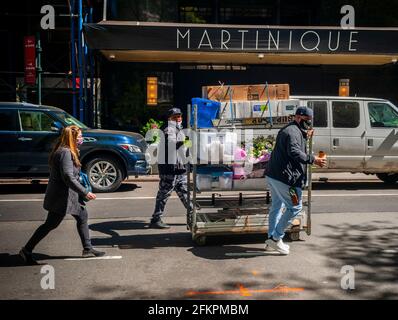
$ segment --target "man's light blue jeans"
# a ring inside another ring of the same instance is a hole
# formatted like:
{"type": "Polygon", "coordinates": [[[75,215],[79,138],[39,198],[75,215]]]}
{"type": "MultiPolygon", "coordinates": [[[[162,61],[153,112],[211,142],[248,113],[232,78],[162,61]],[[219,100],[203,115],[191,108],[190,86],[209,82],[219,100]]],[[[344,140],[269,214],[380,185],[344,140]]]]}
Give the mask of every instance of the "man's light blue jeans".
{"type": "Polygon", "coordinates": [[[301,212],[302,208],[302,189],[296,187],[296,189],[299,201],[299,204],[295,206],[293,204],[289,192],[290,186],[283,183],[277,180],[271,178],[267,176],[266,178],[270,188],[272,201],[271,202],[271,206],[269,212],[269,223],[268,238],[272,237],[274,240],[278,240],[284,237],[285,233],[285,229],[289,226],[293,219],[301,212]],[[283,211],[284,207],[286,209],[284,213],[283,211]]]}

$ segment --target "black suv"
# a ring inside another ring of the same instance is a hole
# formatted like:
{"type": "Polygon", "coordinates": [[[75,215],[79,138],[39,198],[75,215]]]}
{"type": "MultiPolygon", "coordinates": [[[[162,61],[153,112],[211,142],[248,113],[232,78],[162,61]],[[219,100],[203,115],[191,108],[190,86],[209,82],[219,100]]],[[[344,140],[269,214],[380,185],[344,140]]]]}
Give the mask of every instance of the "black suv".
{"type": "Polygon", "coordinates": [[[96,129],[91,129],[61,109],[48,106],[10,102],[0,102],[0,178],[26,178],[33,179],[49,177],[48,156],[57,137],[64,126],[73,125],[79,126],[82,130],[84,142],[80,149],[83,169],[89,176],[94,192],[111,192],[117,190],[124,179],[131,175],[135,176],[148,174],[150,170],[145,151],[147,147],[144,137],[140,134],[128,132],[96,129]]]}

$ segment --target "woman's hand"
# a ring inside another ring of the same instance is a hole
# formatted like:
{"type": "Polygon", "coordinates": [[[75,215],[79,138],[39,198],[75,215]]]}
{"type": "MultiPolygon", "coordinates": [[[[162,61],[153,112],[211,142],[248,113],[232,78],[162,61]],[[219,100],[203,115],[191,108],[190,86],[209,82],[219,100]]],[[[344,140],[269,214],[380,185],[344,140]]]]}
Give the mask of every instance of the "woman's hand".
{"type": "Polygon", "coordinates": [[[95,200],[96,199],[96,195],[93,193],[89,192],[86,196],[87,199],[90,200],[95,200]]]}

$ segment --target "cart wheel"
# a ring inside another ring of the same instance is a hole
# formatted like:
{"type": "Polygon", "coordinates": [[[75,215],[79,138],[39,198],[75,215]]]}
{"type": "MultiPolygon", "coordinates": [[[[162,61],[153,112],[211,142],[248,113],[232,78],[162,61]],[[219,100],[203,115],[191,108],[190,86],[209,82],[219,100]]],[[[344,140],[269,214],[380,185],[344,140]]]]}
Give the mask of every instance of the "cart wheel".
{"type": "Polygon", "coordinates": [[[199,236],[195,238],[194,239],[195,243],[200,246],[204,246],[206,243],[206,236],[199,236]]]}
{"type": "Polygon", "coordinates": [[[291,232],[290,234],[289,232],[289,237],[291,241],[298,241],[300,238],[300,232],[291,232]]]}

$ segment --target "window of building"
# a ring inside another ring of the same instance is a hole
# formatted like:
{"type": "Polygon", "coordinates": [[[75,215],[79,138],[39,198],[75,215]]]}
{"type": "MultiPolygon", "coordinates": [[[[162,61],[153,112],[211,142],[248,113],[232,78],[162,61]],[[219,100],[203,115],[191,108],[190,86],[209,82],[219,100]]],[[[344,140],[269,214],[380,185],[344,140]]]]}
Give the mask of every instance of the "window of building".
{"type": "Polygon", "coordinates": [[[173,105],[174,96],[173,93],[173,72],[159,72],[155,74],[158,78],[158,104],[165,105],[173,105]]]}
{"type": "Polygon", "coordinates": [[[219,23],[228,24],[260,25],[277,24],[277,1],[268,1],[248,0],[244,2],[240,1],[220,1],[219,18],[219,23]]]}
{"type": "Polygon", "coordinates": [[[359,126],[360,122],[360,110],[358,102],[338,101],[332,101],[333,127],[336,128],[355,128],[359,126]]]}
{"type": "Polygon", "coordinates": [[[189,6],[182,6],[179,8],[180,18],[180,22],[185,23],[200,23],[204,24],[207,23],[212,23],[212,16],[213,12],[211,7],[189,6]]]}
{"type": "Polygon", "coordinates": [[[107,0],[107,20],[130,21],[159,22],[177,22],[177,1],[173,0],[137,0],[121,1],[113,0],[111,1],[107,0]]]}
{"type": "Polygon", "coordinates": [[[312,109],[314,113],[313,124],[314,127],[328,127],[328,121],[327,102],[325,101],[309,101],[307,105],[308,107],[312,109]]]}
{"type": "Polygon", "coordinates": [[[19,131],[19,127],[18,129],[17,124],[16,118],[17,119],[16,115],[16,111],[12,110],[0,110],[0,131],[19,131]]]}
{"type": "Polygon", "coordinates": [[[22,131],[51,131],[51,125],[54,120],[48,115],[47,114],[43,112],[29,111],[21,111],[19,112],[20,118],[22,131]]]}
{"type": "Polygon", "coordinates": [[[398,127],[398,112],[389,105],[385,103],[379,103],[372,102],[368,103],[368,107],[370,122],[371,127],[398,127]]]}

